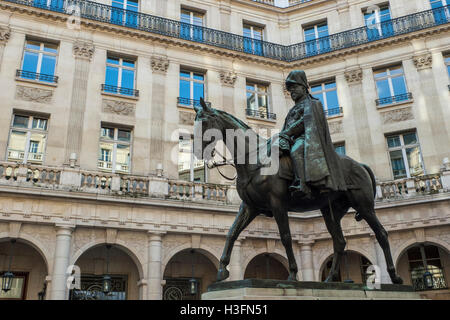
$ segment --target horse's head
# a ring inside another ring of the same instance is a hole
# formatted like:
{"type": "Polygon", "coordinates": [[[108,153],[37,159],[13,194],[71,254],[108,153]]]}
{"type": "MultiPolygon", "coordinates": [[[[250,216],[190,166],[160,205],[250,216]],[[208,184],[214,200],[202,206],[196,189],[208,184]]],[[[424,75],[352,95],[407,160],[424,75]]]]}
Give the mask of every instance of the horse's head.
{"type": "Polygon", "coordinates": [[[210,160],[214,156],[213,151],[218,140],[220,141],[222,129],[220,123],[219,115],[216,110],[206,104],[202,97],[200,100],[200,105],[194,105],[194,109],[196,113],[194,128],[194,154],[199,159],[210,160]]]}

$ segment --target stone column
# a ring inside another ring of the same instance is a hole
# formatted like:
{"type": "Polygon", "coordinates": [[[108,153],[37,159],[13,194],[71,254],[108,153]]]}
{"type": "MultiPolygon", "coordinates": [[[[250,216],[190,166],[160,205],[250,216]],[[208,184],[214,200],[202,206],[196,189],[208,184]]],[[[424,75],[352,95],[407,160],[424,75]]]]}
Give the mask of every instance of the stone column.
{"type": "Polygon", "coordinates": [[[413,62],[418,72],[420,83],[421,92],[419,97],[413,97],[414,99],[418,98],[417,108],[421,111],[417,112],[421,115],[419,119],[423,126],[429,126],[428,130],[430,130],[433,138],[430,142],[434,145],[433,159],[430,163],[426,163],[426,168],[429,173],[438,172],[442,159],[448,156],[448,149],[441,146],[450,146],[450,136],[445,123],[446,119],[443,109],[448,107],[442,106],[440,101],[439,94],[434,77],[432,69],[433,58],[431,52],[423,52],[413,57],[413,62]]]}
{"type": "Polygon", "coordinates": [[[314,243],[314,241],[302,242],[304,241],[299,241],[298,243],[300,247],[301,269],[302,274],[303,278],[303,281],[314,281],[314,270],[313,261],[312,246],[314,243]]]}
{"type": "Polygon", "coordinates": [[[56,236],[56,244],[54,257],[53,264],[53,271],[51,285],[51,300],[64,300],[68,299],[68,291],[66,283],[67,279],[66,272],[69,265],[70,257],[70,252],[72,236],[73,231],[74,227],[66,225],[57,225],[56,228],[57,233],[56,236]]]}
{"type": "Polygon", "coordinates": [[[230,276],[228,279],[230,281],[242,280],[243,278],[243,274],[244,272],[242,264],[242,253],[241,255],[242,238],[241,238],[237,240],[236,240],[234,244],[233,250],[231,255],[229,268],[230,276]]]}
{"type": "Polygon", "coordinates": [[[376,259],[375,264],[380,267],[381,275],[381,283],[384,284],[392,284],[392,282],[389,275],[387,271],[387,266],[385,258],[384,253],[376,238],[374,234],[373,235],[372,233],[371,238],[373,241],[376,255],[376,259]]]}
{"type": "Polygon", "coordinates": [[[65,163],[69,165],[72,154],[76,154],[79,160],[82,143],[83,129],[84,115],[87,99],[87,94],[89,75],[90,61],[94,52],[94,46],[88,42],[76,41],[73,46],[73,52],[75,59],[75,66],[73,82],[73,86],[69,116],[66,146],[65,163]]]}
{"type": "Polygon", "coordinates": [[[0,69],[1,71],[1,67],[3,58],[3,54],[5,46],[10,37],[10,28],[8,27],[0,26],[0,69]]]}
{"type": "Polygon", "coordinates": [[[148,247],[148,277],[147,286],[148,290],[147,299],[152,300],[162,300],[162,272],[161,268],[162,258],[162,236],[165,234],[162,232],[151,232],[151,230],[148,234],[149,238],[148,247]]]}

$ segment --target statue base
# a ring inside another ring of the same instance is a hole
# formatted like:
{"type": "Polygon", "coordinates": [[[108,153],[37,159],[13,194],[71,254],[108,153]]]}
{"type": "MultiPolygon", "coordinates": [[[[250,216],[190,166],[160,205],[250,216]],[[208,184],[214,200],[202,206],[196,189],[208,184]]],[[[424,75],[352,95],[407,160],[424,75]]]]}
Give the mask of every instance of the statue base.
{"type": "Polygon", "coordinates": [[[414,300],[421,299],[420,294],[414,291],[411,286],[390,284],[381,284],[381,289],[370,289],[366,286],[362,284],[346,283],[303,282],[274,280],[246,279],[246,280],[223,282],[218,282],[213,284],[208,287],[207,292],[202,294],[202,300],[373,300],[377,299],[382,300],[414,300]]]}

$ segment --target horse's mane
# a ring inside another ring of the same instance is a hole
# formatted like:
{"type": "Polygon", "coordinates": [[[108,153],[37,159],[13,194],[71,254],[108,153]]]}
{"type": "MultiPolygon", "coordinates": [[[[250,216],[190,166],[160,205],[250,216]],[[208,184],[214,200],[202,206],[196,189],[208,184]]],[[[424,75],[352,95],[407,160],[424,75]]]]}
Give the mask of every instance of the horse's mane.
{"type": "Polygon", "coordinates": [[[221,110],[215,109],[215,110],[218,114],[227,118],[231,122],[236,122],[242,127],[241,129],[245,130],[245,131],[250,129],[251,130],[253,129],[246,124],[246,123],[241,120],[237,118],[231,114],[221,110]]]}

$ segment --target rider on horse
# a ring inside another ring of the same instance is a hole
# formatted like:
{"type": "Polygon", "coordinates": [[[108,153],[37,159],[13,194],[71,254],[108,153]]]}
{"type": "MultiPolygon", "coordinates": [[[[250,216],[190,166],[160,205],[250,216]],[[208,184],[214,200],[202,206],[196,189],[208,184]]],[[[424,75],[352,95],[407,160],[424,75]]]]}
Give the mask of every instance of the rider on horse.
{"type": "Polygon", "coordinates": [[[282,151],[290,154],[293,164],[295,180],[289,188],[292,194],[296,196],[309,198],[313,197],[312,192],[346,191],[347,189],[338,157],[334,149],[330,136],[327,121],[323,109],[322,103],[317,99],[311,96],[308,90],[308,84],[305,72],[301,70],[294,70],[288,76],[286,80],[286,87],[295,103],[295,106],[289,111],[282,130],[279,135],[279,146],[282,151]]]}

